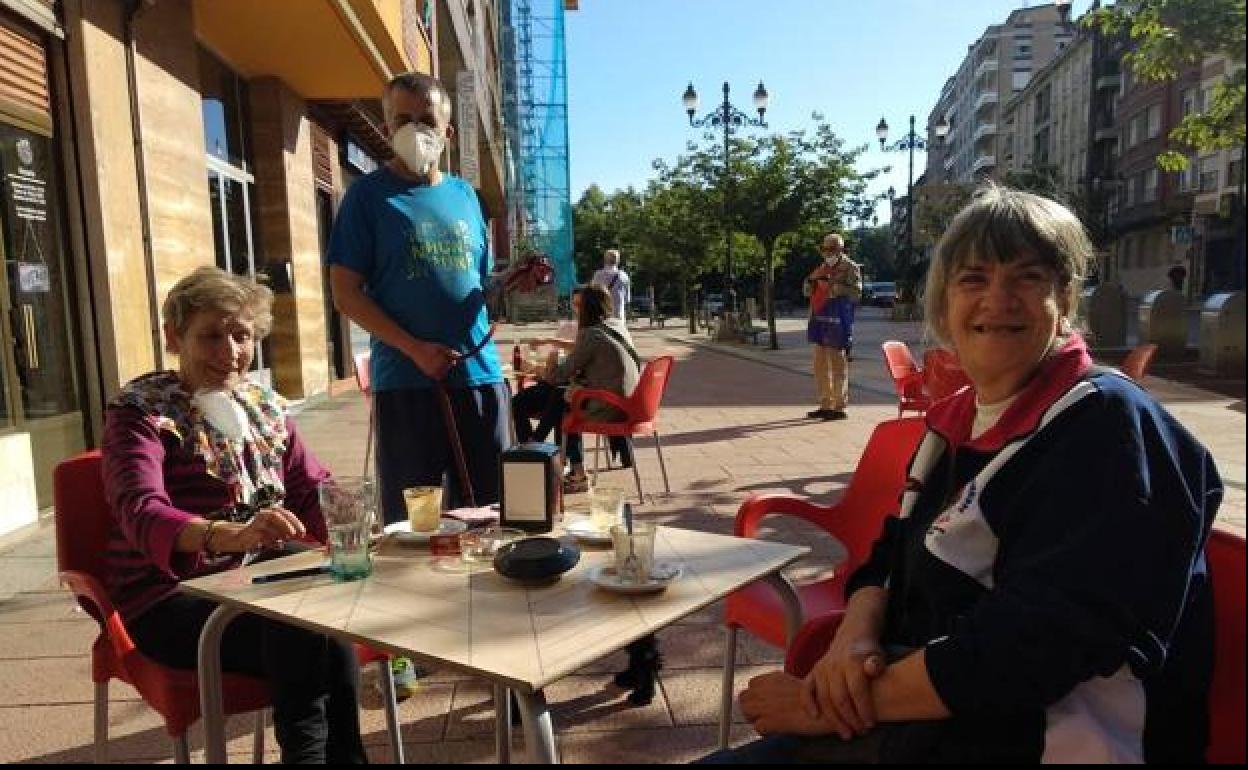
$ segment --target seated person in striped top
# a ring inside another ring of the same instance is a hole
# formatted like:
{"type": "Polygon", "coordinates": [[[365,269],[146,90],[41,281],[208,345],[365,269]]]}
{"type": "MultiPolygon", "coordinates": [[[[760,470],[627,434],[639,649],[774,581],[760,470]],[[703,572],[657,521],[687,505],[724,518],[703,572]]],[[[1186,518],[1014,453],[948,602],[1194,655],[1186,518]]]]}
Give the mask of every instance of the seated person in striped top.
{"type": "MultiPolygon", "coordinates": [[[[305,447],[279,395],[245,379],[257,341],[270,331],[272,292],[263,286],[212,267],[201,267],[172,287],[162,309],[166,348],[178,356],[178,371],[156,371],[130,381],[107,407],[103,447],[105,489],[115,522],[108,550],[111,571],[108,589],[140,652],[169,667],[195,669],[199,633],[216,604],[178,593],[178,581],[236,567],[244,558],[274,556],[301,547],[290,543],[306,536],[322,541],[327,533],[317,497],[317,483],[330,476],[305,447]]],[[[272,691],[275,732],[284,762],[366,762],[358,718],[358,669],[352,645],[253,615],[243,615],[231,624],[222,644],[223,669],[266,679],[272,691]]]]}

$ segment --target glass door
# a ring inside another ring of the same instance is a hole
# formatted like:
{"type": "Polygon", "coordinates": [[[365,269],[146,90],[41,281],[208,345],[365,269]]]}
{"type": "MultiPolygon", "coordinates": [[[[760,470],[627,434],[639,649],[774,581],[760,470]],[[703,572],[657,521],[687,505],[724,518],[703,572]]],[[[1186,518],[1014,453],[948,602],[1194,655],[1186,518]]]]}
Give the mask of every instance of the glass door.
{"type": "Polygon", "coordinates": [[[0,253],[4,266],[0,287],[8,311],[0,328],[6,342],[0,364],[0,431],[15,430],[30,433],[39,505],[51,503],[51,473],[56,463],[85,447],[83,418],[79,404],[66,264],[53,139],[0,122],[0,231],[0,253]]]}

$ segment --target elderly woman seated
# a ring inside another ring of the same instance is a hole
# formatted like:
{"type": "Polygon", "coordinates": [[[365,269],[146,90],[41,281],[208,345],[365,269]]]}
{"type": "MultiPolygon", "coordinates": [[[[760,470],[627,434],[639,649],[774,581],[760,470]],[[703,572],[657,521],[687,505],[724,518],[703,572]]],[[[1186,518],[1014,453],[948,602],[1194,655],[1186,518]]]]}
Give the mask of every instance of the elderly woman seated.
{"type": "Polygon", "coordinates": [[[936,248],[927,281],[926,310],[931,332],[955,350],[973,386],[931,407],[927,433],[913,458],[899,514],[888,519],[869,559],[849,580],[847,610],[824,656],[803,680],[776,672],[754,679],[741,697],[741,709],[764,739],[708,758],[711,762],[1202,762],[1207,726],[1206,699],[1212,658],[1210,594],[1203,551],[1223,490],[1208,451],[1147,393],[1116,371],[1096,366],[1071,322],[1091,245],[1077,217],[1055,202],[1030,194],[990,186],[960,212],[936,248]]]}
{"type": "MultiPolygon", "coordinates": [[[[245,380],[257,342],[270,330],[272,294],[267,288],[212,267],[203,267],[176,283],[162,306],[167,349],[178,356],[178,371],[156,371],[129,382],[108,406],[102,450],[106,491],[115,521],[107,554],[113,578],[108,588],[139,650],[168,667],[195,669],[199,633],[216,604],[178,593],[178,581],[236,567],[247,556],[272,557],[297,547],[289,544],[307,536],[323,541],[326,531],[317,496],[317,483],[329,476],[303,444],[280,396],[266,387],[245,380]]],[[[283,762],[366,762],[358,718],[356,657],[351,645],[253,615],[243,615],[230,625],[222,644],[223,669],[264,678],[271,688],[275,731],[283,762]]]]}

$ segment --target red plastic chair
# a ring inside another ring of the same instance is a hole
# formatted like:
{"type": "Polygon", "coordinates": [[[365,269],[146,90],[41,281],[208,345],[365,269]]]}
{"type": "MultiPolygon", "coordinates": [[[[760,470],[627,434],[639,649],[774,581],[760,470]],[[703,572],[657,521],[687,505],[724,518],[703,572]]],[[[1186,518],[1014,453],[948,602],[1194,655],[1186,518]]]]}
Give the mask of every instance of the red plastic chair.
{"type": "Polygon", "coordinates": [[[1247,715],[1245,696],[1246,679],[1245,658],[1245,538],[1241,535],[1214,529],[1207,546],[1207,555],[1213,587],[1215,612],[1214,669],[1209,697],[1210,727],[1210,740],[1206,755],[1207,762],[1242,764],[1246,761],[1245,727],[1247,715]]]}
{"type": "Polygon", "coordinates": [[[971,385],[971,381],[962,368],[955,353],[944,348],[931,348],[924,352],[922,375],[925,391],[933,403],[957,392],[967,385],[971,385]]]}
{"type": "MultiPolygon", "coordinates": [[[[882,422],[874,429],[844,494],[838,502],[830,506],[820,506],[802,498],[781,494],[751,495],[740,507],[734,525],[734,535],[754,538],[764,517],[777,514],[796,516],[818,526],[840,542],[847,551],[846,559],[829,577],[797,588],[804,618],[816,618],[843,613],[846,578],[865,561],[887,515],[897,512],[909,462],[925,431],[924,419],[912,417],[882,422]]],[[[766,583],[754,583],[727,596],[724,621],[727,632],[720,742],[725,746],[731,716],[737,628],[746,629],[772,646],[786,647],[785,611],[780,596],[766,583]]]]}
{"type": "MultiPolygon", "coordinates": [[[[176,762],[190,763],[186,730],[201,716],[196,671],[166,667],[149,659],[136,648],[119,613],[114,609],[106,589],[108,567],[105,554],[113,520],[104,494],[100,450],[91,450],[57,464],[54,474],[54,495],[57,557],[60,580],[74,593],[80,605],[100,623],[101,631],[92,647],[92,678],[95,684],[95,762],[106,762],[108,730],[108,692],[110,679],[118,679],[133,686],[148,705],[160,714],[174,743],[176,762]]],[[[257,712],[253,760],[257,763],[263,761],[265,712],[271,701],[267,685],[258,678],[228,673],[222,677],[225,714],[257,712]]],[[[360,665],[377,662],[386,700],[392,755],[399,764],[403,762],[392,678],[386,654],[356,645],[360,665]]]]}
{"type": "Polygon", "coordinates": [[[371,376],[370,371],[371,351],[356,353],[353,359],[357,387],[364,396],[368,409],[368,427],[363,476],[372,476],[371,469],[371,454],[373,446],[374,424],[374,414],[371,393],[371,376]]]}
{"type": "Polygon", "coordinates": [[[893,382],[899,399],[898,408],[898,418],[902,417],[905,411],[913,411],[923,414],[931,403],[931,399],[925,390],[923,374],[906,344],[896,340],[889,340],[882,344],[886,367],[893,382]]]}
{"type": "Polygon", "coordinates": [[[1139,345],[1131,350],[1122,362],[1121,371],[1136,382],[1140,382],[1146,374],[1157,349],[1157,345],[1152,343],[1139,345]]]}
{"type": "MultiPolygon", "coordinates": [[[[632,395],[627,398],[606,390],[578,389],[574,392],[567,412],[562,422],[561,450],[566,454],[566,437],[568,433],[593,434],[601,436],[622,436],[629,444],[630,452],[633,448],[632,435],[649,433],[653,436],[667,495],[671,494],[670,485],[664,462],[658,430],[658,415],[661,402],[675,360],[670,356],[662,356],[647,362],[639,377],[639,381],[632,395]],[[608,403],[625,412],[626,420],[619,422],[598,422],[587,419],[583,413],[586,401],[591,399],[608,403]]],[[[632,452],[634,459],[633,466],[639,501],[644,500],[641,478],[636,460],[636,453],[632,452]]]]}
{"type": "MultiPolygon", "coordinates": [[[[1245,764],[1245,721],[1248,716],[1245,701],[1245,539],[1241,535],[1215,529],[1211,534],[1206,550],[1213,587],[1215,612],[1214,667],[1208,700],[1210,732],[1205,760],[1215,764],[1245,764]]],[[[787,651],[785,670],[796,676],[805,676],[827,650],[841,621],[842,615],[834,614],[815,618],[802,627],[787,651]]]]}

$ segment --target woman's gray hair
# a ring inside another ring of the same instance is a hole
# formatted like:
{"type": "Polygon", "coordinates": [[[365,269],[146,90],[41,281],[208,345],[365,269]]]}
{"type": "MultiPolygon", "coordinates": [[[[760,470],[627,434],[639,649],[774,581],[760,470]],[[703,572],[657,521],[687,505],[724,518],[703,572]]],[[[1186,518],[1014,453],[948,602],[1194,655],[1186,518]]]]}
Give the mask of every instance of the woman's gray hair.
{"type": "Polygon", "coordinates": [[[271,331],[273,294],[270,289],[246,277],[234,275],[214,266],[201,266],[177,282],[169,291],[162,306],[162,320],[179,335],[185,334],[192,317],[201,312],[207,311],[250,315],[253,321],[256,339],[263,339],[271,331]]]}
{"type": "Polygon", "coordinates": [[[989,261],[1005,263],[1024,256],[1037,258],[1056,272],[1060,309],[1064,319],[1072,324],[1077,314],[1079,296],[1088,263],[1094,258],[1094,248],[1080,220],[1070,209],[1055,201],[1038,195],[988,183],[977,191],[970,202],[957,214],[935,247],[926,281],[924,312],[929,333],[942,343],[950,344],[946,325],[948,281],[957,270],[968,264],[989,261]]]}

